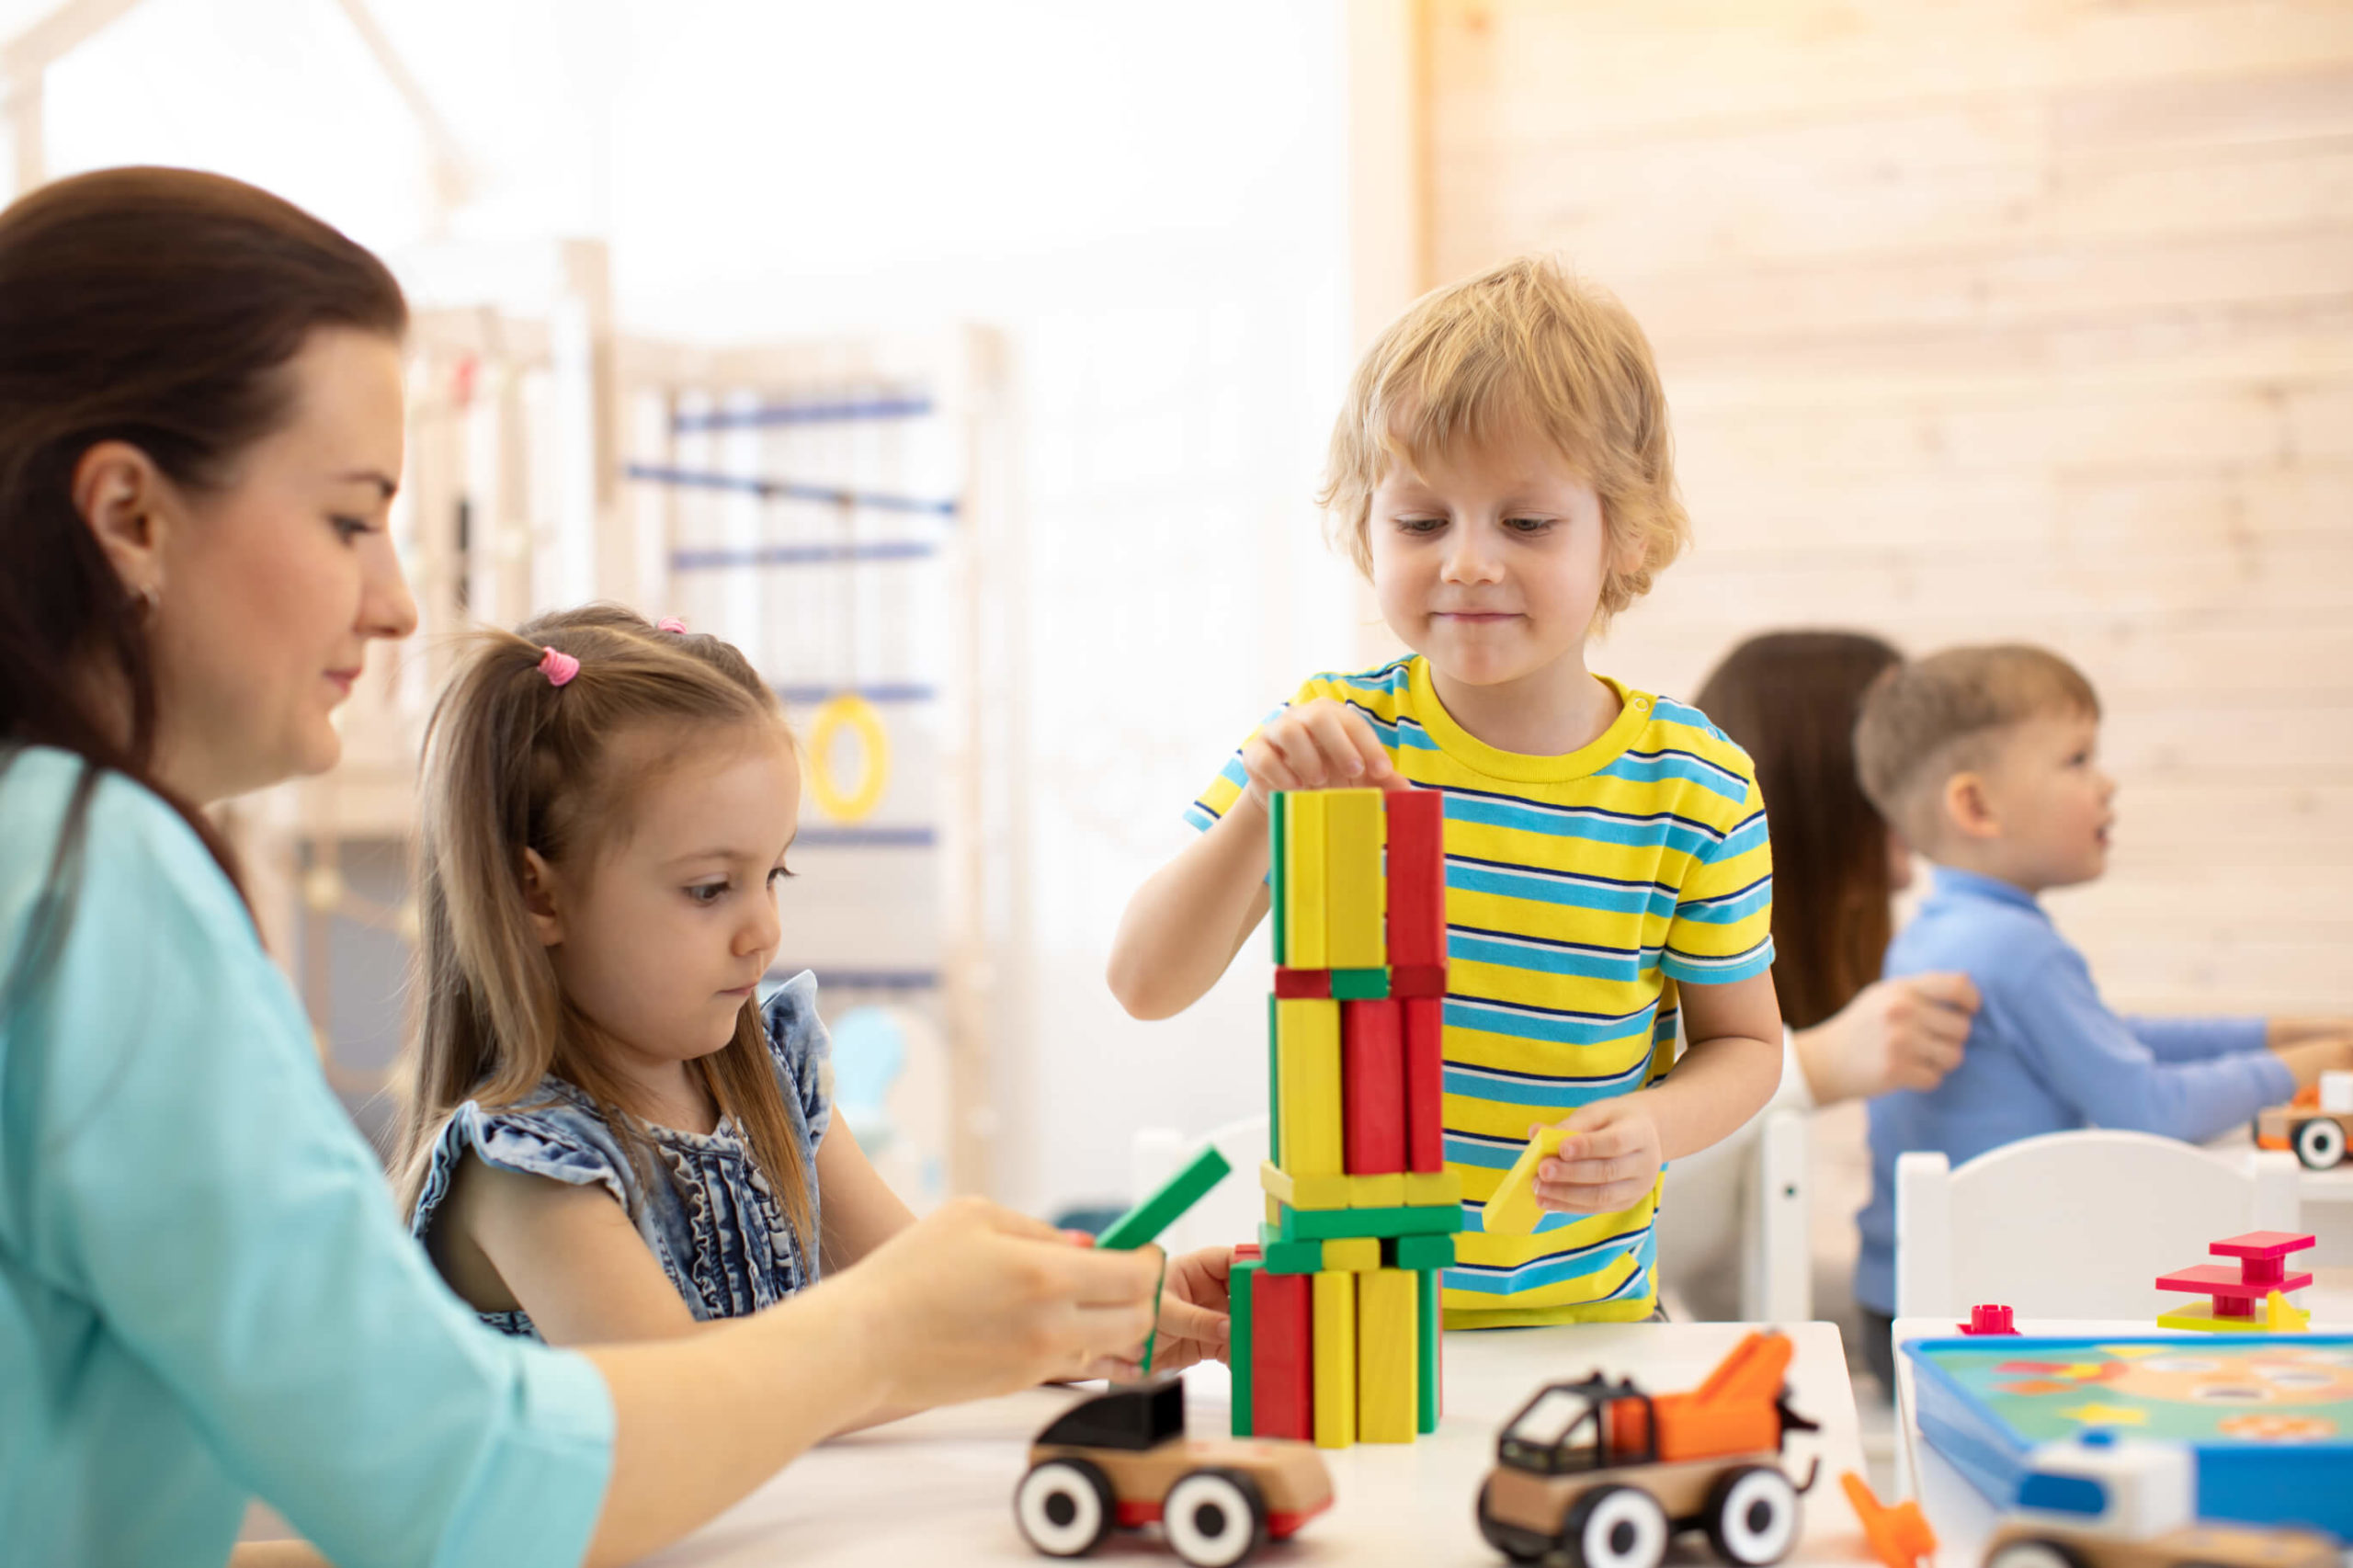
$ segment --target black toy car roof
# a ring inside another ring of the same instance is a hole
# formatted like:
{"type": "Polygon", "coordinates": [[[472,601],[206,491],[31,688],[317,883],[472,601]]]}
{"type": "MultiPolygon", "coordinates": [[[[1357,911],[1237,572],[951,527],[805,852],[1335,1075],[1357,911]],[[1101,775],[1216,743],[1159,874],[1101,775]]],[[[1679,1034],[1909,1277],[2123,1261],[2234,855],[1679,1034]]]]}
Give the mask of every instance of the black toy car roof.
{"type": "Polygon", "coordinates": [[[1037,1443],[1142,1451],[1184,1435],[1185,1420],[1182,1381],[1170,1376],[1115,1388],[1083,1402],[1061,1415],[1037,1436],[1037,1443]]]}

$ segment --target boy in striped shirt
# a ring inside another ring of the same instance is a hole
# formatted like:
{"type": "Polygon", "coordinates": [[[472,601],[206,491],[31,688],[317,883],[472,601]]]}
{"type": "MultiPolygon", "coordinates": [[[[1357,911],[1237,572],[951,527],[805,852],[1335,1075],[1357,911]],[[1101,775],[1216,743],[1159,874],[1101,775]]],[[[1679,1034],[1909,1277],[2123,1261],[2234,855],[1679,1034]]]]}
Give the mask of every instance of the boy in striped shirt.
{"type": "Polygon", "coordinates": [[[1335,432],[1323,501],[1409,656],[1360,674],[1313,676],[1245,744],[1188,812],[1203,835],[1134,895],[1115,942],[1109,983],[1134,1017],[1166,1017],[1212,985],[1267,909],[1267,801],[1272,790],[1370,785],[1444,792],[1449,992],[1444,1006],[1446,1160],[1464,1180],[1466,1228],[1442,1296],[1449,1327],[1643,1319],[1654,1312],[1653,1219],[1663,1165],[1731,1134],[1769,1098],[1780,1074],[1781,1029],[1770,974],[1770,854],[1749,758],[1695,710],[1587,672],[1586,642],[1680,551],[1688,522],[1675,492],[1665,403],[1646,339],[1621,305],[1530,257],[1424,297],[1385,332],[1358,368],[1335,432]],[[1483,1233],[1482,1205],[1538,1125],[1571,1132],[1538,1173],[1544,1220],[1530,1236],[1483,1233]],[[1675,1056],[1678,1008],[1688,1046],[1675,1056]]]}

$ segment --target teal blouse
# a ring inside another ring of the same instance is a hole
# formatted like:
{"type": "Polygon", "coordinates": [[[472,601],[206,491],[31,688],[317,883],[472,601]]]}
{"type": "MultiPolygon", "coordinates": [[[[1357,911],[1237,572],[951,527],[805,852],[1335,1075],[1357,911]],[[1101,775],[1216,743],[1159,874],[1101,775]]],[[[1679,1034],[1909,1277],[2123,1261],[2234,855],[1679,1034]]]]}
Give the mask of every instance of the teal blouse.
{"type": "MultiPolygon", "coordinates": [[[[250,1495],[267,1500],[340,1567],[575,1564],[586,1548],[609,1471],[614,1416],[602,1379],[585,1358],[494,1333],[448,1290],[400,1221],[381,1170],[324,1082],[303,1012],[261,949],[243,904],[188,826],[150,791],[110,776],[95,791],[66,937],[0,1012],[0,1542],[9,1563],[222,1564],[250,1495]]],[[[0,977],[22,949],[82,764],[68,753],[35,748],[0,758],[0,977]]]]}

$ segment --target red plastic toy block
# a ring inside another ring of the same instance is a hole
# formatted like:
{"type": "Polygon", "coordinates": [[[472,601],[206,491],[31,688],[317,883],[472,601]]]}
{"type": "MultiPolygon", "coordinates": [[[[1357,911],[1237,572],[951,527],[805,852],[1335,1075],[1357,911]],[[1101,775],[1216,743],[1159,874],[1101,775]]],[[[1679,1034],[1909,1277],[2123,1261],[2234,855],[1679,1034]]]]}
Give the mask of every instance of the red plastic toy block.
{"type": "Polygon", "coordinates": [[[2313,1276],[2308,1272],[2289,1273],[2285,1260],[2290,1254],[2314,1246],[2317,1238],[2312,1233],[2256,1231],[2210,1244],[2210,1253],[2240,1259],[2236,1269],[2222,1265],[2199,1265],[2157,1277],[2155,1286],[2158,1290],[2208,1295],[2212,1299],[2212,1315],[2219,1319],[2249,1319],[2272,1291],[2291,1292],[2312,1285],[2313,1276]]]}
{"type": "Polygon", "coordinates": [[[1389,963],[1393,967],[1443,964],[1446,960],[1445,871],[1443,845],[1444,795],[1436,790],[1392,790],[1385,794],[1387,861],[1387,940],[1389,963]]]}
{"type": "Polygon", "coordinates": [[[2013,1309],[2009,1305],[1986,1303],[1972,1305],[1970,1322],[1955,1325],[1961,1334],[1972,1335],[2017,1335],[2019,1332],[2015,1328],[2013,1309]]]}
{"type": "Polygon", "coordinates": [[[1313,1432],[1312,1278],[1311,1275],[1276,1275],[1261,1269],[1253,1275],[1253,1435],[1261,1437],[1289,1437],[1313,1441],[1313,1432]]]}
{"type": "Polygon", "coordinates": [[[1311,970],[1278,968],[1276,971],[1274,994],[1279,1000],[1329,999],[1332,994],[1332,977],[1330,970],[1322,969],[1311,970]]]}
{"type": "Polygon", "coordinates": [[[1394,998],[1342,1002],[1342,1060],[1345,1169],[1350,1175],[1384,1175],[1405,1170],[1406,1139],[1405,1071],[1401,1003],[1394,998]]]}
{"type": "Polygon", "coordinates": [[[1442,1018],[1444,1003],[1441,997],[1408,997],[1396,1002],[1402,1013],[1403,1033],[1406,1167],[1414,1173],[1435,1173],[1444,1170],[1442,1116],[1443,1074],[1442,1018]]]}
{"type": "Polygon", "coordinates": [[[1445,995],[1447,984],[1447,967],[1443,964],[1433,965],[1391,966],[1391,995],[1398,997],[1435,997],[1445,995]]]}

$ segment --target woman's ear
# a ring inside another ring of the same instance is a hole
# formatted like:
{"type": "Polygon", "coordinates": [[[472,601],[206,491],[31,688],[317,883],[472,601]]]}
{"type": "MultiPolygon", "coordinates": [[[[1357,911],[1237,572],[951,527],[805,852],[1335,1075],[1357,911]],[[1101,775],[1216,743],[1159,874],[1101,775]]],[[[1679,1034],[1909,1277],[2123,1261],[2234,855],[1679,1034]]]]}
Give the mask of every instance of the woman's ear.
{"type": "Polygon", "coordinates": [[[153,604],[165,591],[163,554],[170,522],[163,503],[165,480],[150,457],[137,446],[118,439],[94,443],[74,464],[71,497],[128,594],[153,604]]]}
{"type": "Polygon", "coordinates": [[[536,936],[547,947],[560,946],[563,936],[558,904],[558,878],[552,868],[537,851],[527,847],[521,853],[520,874],[525,907],[536,936]]]}

